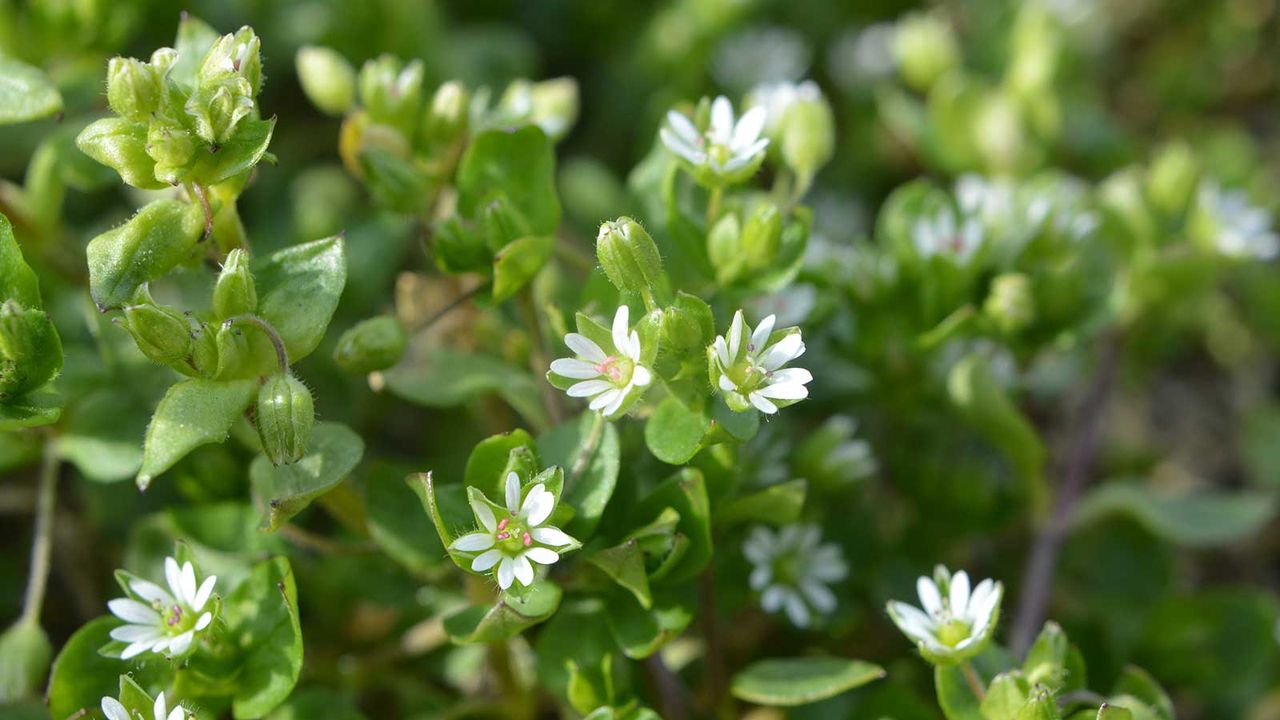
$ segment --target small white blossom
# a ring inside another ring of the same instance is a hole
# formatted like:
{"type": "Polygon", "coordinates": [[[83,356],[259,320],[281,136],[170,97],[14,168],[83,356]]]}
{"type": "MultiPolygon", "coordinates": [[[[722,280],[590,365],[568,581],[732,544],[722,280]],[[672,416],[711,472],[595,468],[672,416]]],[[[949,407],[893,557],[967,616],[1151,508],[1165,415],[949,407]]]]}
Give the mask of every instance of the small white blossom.
{"type": "Polygon", "coordinates": [[[537,483],[522,496],[520,479],[515,472],[509,472],[505,480],[505,508],[494,508],[478,489],[469,488],[469,502],[481,529],[458,538],[451,545],[452,550],[468,553],[477,553],[472,560],[471,570],[483,573],[495,568],[499,586],[506,591],[515,580],[528,587],[534,580],[533,564],[550,565],[558,561],[561,553],[577,545],[577,541],[556,527],[544,524],[555,508],[556,499],[543,483],[537,483]]]}
{"type": "Polygon", "coordinates": [[[148,651],[175,657],[183,655],[192,647],[196,634],[206,630],[213,621],[213,614],[207,608],[217,578],[211,574],[198,585],[194,567],[189,560],[180,567],[174,558],[169,557],[164,560],[168,589],[144,579],[131,579],[127,586],[133,597],[117,598],[108,603],[109,611],[127,623],[112,630],[109,637],[128,644],[121,654],[121,658],[127,660],[148,651]]]}
{"type": "Polygon", "coordinates": [[[823,101],[823,95],[817,84],[809,79],[800,83],[782,82],[765,83],[755,87],[747,100],[750,108],[763,107],[766,113],[764,131],[766,135],[776,138],[781,128],[781,123],[787,112],[795,103],[802,100],[815,101],[823,101]]]}
{"type": "Polygon", "coordinates": [[[553,360],[550,367],[552,373],[577,382],[569,386],[566,391],[569,396],[590,398],[589,409],[600,411],[606,418],[616,415],[634,391],[641,391],[652,382],[651,370],[641,364],[642,348],[639,334],[629,326],[629,308],[623,304],[615,313],[611,333],[613,347],[606,349],[582,334],[568,333],[563,341],[578,357],[553,360]]]}
{"type": "MultiPolygon", "coordinates": [[[[103,697],[101,701],[101,710],[108,720],[143,720],[138,716],[130,716],[129,712],[117,699],[110,697],[103,697]]],[[[169,712],[163,691],[156,698],[154,706],[154,720],[185,720],[187,716],[184,710],[179,706],[174,707],[173,711],[169,712]]]]}
{"type": "Polygon", "coordinates": [[[1240,190],[1224,190],[1215,182],[1207,181],[1201,184],[1199,192],[1199,203],[1216,227],[1213,239],[1218,251],[1229,257],[1264,260],[1271,260],[1280,255],[1280,236],[1272,230],[1273,219],[1270,212],[1251,203],[1246,193],[1240,190]]]}
{"type": "Polygon", "coordinates": [[[750,587],[761,594],[761,606],[766,612],[775,613],[782,609],[794,625],[802,628],[809,626],[814,614],[827,615],[835,610],[837,603],[836,596],[828,586],[844,579],[847,574],[847,567],[839,547],[833,543],[821,544],[820,529],[814,525],[790,525],[775,533],[762,526],[753,529],[743,546],[743,553],[754,566],[749,578],[750,587]]]}
{"type": "Polygon", "coordinates": [[[943,257],[950,258],[958,264],[966,264],[974,256],[983,241],[983,230],[981,222],[977,217],[965,214],[958,216],[951,207],[942,207],[931,214],[921,216],[916,220],[912,230],[912,240],[917,253],[921,258],[943,257]]]}
{"type": "Polygon", "coordinates": [[[897,601],[888,602],[888,613],[898,628],[914,642],[926,657],[936,662],[959,662],[979,653],[993,634],[996,625],[1003,588],[1001,584],[990,579],[984,580],[971,590],[969,575],[962,570],[954,575],[940,564],[935,570],[934,578],[920,577],[916,584],[922,609],[897,601]]]}
{"type": "Polygon", "coordinates": [[[766,120],[766,110],[761,107],[751,108],[735,121],[735,114],[731,103],[725,96],[719,96],[712,102],[709,126],[705,132],[699,130],[687,116],[674,110],[668,112],[666,125],[660,129],[660,139],[669,150],[692,166],[695,176],[706,184],[719,184],[741,181],[753,174],[763,160],[769,140],[761,136],[766,120]]]}
{"type": "Polygon", "coordinates": [[[771,342],[776,318],[772,315],[765,317],[753,331],[745,322],[740,309],[735,314],[727,337],[719,335],[709,349],[709,364],[712,383],[723,392],[727,405],[736,412],[741,412],[752,406],[765,414],[774,414],[780,408],[806,398],[809,392],[805,385],[812,380],[811,372],[801,368],[783,368],[786,364],[802,355],[806,349],[797,327],[771,342]]]}

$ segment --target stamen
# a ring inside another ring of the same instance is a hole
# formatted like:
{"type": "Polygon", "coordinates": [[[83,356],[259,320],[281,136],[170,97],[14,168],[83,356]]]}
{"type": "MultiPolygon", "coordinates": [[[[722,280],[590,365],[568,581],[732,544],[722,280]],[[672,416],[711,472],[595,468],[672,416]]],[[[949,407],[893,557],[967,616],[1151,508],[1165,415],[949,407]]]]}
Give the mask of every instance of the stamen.
{"type": "Polygon", "coordinates": [[[171,609],[171,614],[167,621],[167,625],[170,627],[174,627],[180,623],[182,619],[182,610],[180,606],[174,605],[171,609]]]}
{"type": "Polygon", "coordinates": [[[531,546],[532,542],[532,538],[529,532],[525,532],[522,537],[523,544],[527,547],[531,546]]]}
{"type": "Polygon", "coordinates": [[[505,530],[508,525],[510,521],[510,518],[503,518],[499,523],[497,527],[499,531],[505,530]]]}

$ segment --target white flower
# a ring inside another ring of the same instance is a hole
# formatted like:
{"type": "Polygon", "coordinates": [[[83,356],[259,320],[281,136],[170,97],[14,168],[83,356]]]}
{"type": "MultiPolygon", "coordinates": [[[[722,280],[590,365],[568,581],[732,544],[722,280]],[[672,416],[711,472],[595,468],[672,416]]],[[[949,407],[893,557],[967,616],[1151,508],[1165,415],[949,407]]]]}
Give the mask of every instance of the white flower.
{"type": "Polygon", "coordinates": [[[753,529],[743,546],[743,553],[754,566],[749,578],[750,587],[761,594],[761,605],[765,611],[773,613],[783,610],[797,627],[808,627],[814,614],[826,615],[834,611],[837,604],[836,596],[827,586],[845,579],[847,567],[839,547],[834,544],[820,544],[820,531],[816,525],[790,525],[775,533],[762,526],[753,529]]]}
{"type": "Polygon", "coordinates": [[[550,366],[551,372],[564,378],[578,381],[568,386],[566,391],[569,396],[590,398],[589,409],[599,411],[606,417],[614,417],[633,393],[648,386],[653,379],[650,369],[641,364],[642,350],[639,334],[629,326],[629,308],[624,304],[618,308],[614,317],[611,334],[612,346],[608,352],[598,344],[582,334],[570,333],[564,337],[565,344],[576,354],[577,358],[563,358],[553,361],[550,366]]]}
{"type": "Polygon", "coordinates": [[[766,120],[766,110],[761,107],[752,108],[736,120],[732,105],[726,97],[720,95],[712,102],[709,126],[705,132],[700,131],[688,117],[674,110],[668,112],[666,125],[660,129],[660,139],[669,150],[692,166],[695,175],[699,181],[710,185],[741,181],[753,174],[763,159],[769,140],[761,136],[766,120]]]}
{"type": "Polygon", "coordinates": [[[799,100],[822,101],[824,96],[814,81],[807,80],[800,83],[782,82],[765,83],[754,87],[748,99],[748,105],[753,108],[758,107],[764,108],[766,115],[764,132],[775,139],[781,128],[781,123],[787,111],[799,100]]]}
{"type": "Polygon", "coordinates": [[[495,567],[499,586],[506,591],[515,579],[527,587],[534,579],[533,563],[553,565],[564,551],[577,545],[577,541],[556,527],[544,524],[555,508],[556,499],[543,483],[537,483],[522,497],[520,478],[515,472],[509,472],[505,480],[505,508],[498,508],[501,518],[481,492],[469,487],[469,504],[482,529],[458,538],[451,545],[452,550],[468,553],[479,553],[472,559],[471,570],[483,573],[495,567]]]}
{"type": "Polygon", "coordinates": [[[980,220],[972,215],[964,214],[957,219],[957,213],[950,207],[942,207],[930,215],[923,215],[916,220],[912,230],[912,240],[917,253],[921,258],[928,259],[936,256],[950,258],[960,264],[966,264],[973,256],[981,245],[983,238],[983,229],[980,220]]]}
{"type": "Polygon", "coordinates": [[[174,558],[168,556],[165,560],[165,570],[168,589],[143,579],[130,579],[127,590],[135,597],[116,598],[108,603],[109,611],[127,623],[110,631],[110,638],[128,644],[121,654],[121,658],[126,660],[148,651],[165,654],[171,657],[183,655],[192,647],[196,634],[205,630],[213,622],[213,613],[205,609],[211,597],[217,576],[210,575],[198,586],[194,567],[190,561],[180,567],[174,558]]]}
{"type": "Polygon", "coordinates": [[[1216,182],[1208,181],[1200,185],[1199,202],[1210,218],[1217,225],[1214,242],[1218,250],[1229,257],[1264,260],[1270,260],[1280,255],[1280,236],[1272,230],[1272,216],[1268,211],[1252,204],[1245,192],[1238,190],[1224,190],[1216,182]]]}
{"type": "Polygon", "coordinates": [[[993,633],[996,625],[1003,589],[1002,585],[989,579],[984,580],[971,590],[969,576],[962,570],[953,576],[940,564],[935,570],[934,578],[920,577],[917,582],[917,590],[923,610],[899,601],[888,602],[888,613],[898,628],[914,642],[926,657],[936,662],[959,662],[979,653],[993,633]]]}
{"type": "MultiPolygon", "coordinates": [[[[103,697],[101,701],[101,709],[108,720],[140,720],[137,716],[131,717],[127,709],[117,700],[111,697],[103,697]]],[[[164,694],[162,691],[156,698],[154,706],[154,720],[185,720],[187,713],[179,706],[177,706],[169,713],[164,694]]]]}
{"type": "Polygon", "coordinates": [[[801,368],[783,368],[786,364],[803,354],[805,347],[798,327],[784,333],[782,337],[771,342],[776,318],[773,314],[763,319],[754,331],[745,323],[742,310],[735,313],[727,338],[719,335],[709,349],[709,365],[712,384],[721,390],[729,407],[736,412],[741,412],[752,406],[767,414],[775,414],[777,410],[807,397],[808,391],[805,385],[812,380],[811,372],[801,368]]]}

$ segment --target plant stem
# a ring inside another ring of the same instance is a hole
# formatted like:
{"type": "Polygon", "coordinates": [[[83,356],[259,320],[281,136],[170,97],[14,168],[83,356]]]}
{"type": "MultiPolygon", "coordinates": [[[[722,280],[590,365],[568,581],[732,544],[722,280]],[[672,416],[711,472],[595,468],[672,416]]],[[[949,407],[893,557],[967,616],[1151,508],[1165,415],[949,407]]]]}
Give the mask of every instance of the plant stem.
{"type": "Polygon", "coordinates": [[[718,216],[723,192],[723,187],[718,185],[710,190],[710,196],[708,201],[706,218],[707,232],[709,233],[711,228],[718,216]]]}
{"type": "Polygon", "coordinates": [[[1052,514],[1037,536],[1023,573],[1018,610],[1011,634],[1011,648],[1016,657],[1022,657],[1030,646],[1045,617],[1059,552],[1066,538],[1075,506],[1083,490],[1095,460],[1102,416],[1117,370],[1121,341],[1116,335],[1104,338],[1096,371],[1076,416],[1076,432],[1066,460],[1062,484],[1056,496],[1052,514]]]}
{"type": "Polygon", "coordinates": [[[37,496],[30,566],[22,617],[23,621],[38,623],[47,586],[52,545],[53,518],[59,469],[59,461],[56,450],[56,440],[50,431],[46,435],[37,496]]]}
{"type": "Polygon", "coordinates": [[[483,282],[468,290],[452,300],[446,305],[424,321],[417,329],[424,330],[430,327],[454,310],[461,306],[482,292],[488,290],[492,285],[488,282],[483,282]]]}
{"type": "Polygon", "coordinates": [[[707,706],[712,712],[719,706],[726,686],[726,670],[724,664],[723,646],[716,614],[715,583],[713,568],[709,567],[700,575],[699,591],[701,628],[705,645],[704,653],[707,663],[707,689],[708,697],[707,706]]]}
{"type": "Polygon", "coordinates": [[[224,323],[224,327],[229,327],[241,323],[247,323],[255,326],[262,330],[271,341],[275,350],[279,366],[281,372],[288,372],[290,365],[287,349],[277,330],[267,321],[256,315],[247,313],[227,319],[224,323]]]}
{"type": "Polygon", "coordinates": [[[668,720],[685,720],[688,716],[686,691],[680,680],[665,663],[660,653],[655,653],[645,660],[645,665],[648,671],[652,687],[658,698],[662,717],[668,720]]]}
{"type": "MultiPolygon", "coordinates": [[[[526,325],[533,330],[534,340],[531,347],[530,362],[534,377],[539,377],[549,369],[550,362],[547,358],[546,344],[541,321],[534,302],[531,288],[526,285],[519,293],[519,304],[526,325]]],[[[544,405],[552,422],[559,425],[564,415],[558,392],[548,382],[538,382],[541,390],[544,405]]]]}
{"type": "Polygon", "coordinates": [[[196,183],[186,183],[185,187],[188,193],[198,201],[203,211],[205,218],[205,227],[202,239],[207,239],[212,235],[214,218],[212,209],[203,187],[196,183]]]}
{"type": "Polygon", "coordinates": [[[961,669],[972,691],[980,703],[985,697],[986,690],[984,686],[970,662],[966,661],[961,664],[961,669]]]}
{"type": "Polygon", "coordinates": [[[603,415],[597,412],[594,416],[592,427],[588,436],[578,455],[575,459],[565,483],[566,488],[571,487],[586,469],[595,455],[602,437],[605,421],[603,415]]]}

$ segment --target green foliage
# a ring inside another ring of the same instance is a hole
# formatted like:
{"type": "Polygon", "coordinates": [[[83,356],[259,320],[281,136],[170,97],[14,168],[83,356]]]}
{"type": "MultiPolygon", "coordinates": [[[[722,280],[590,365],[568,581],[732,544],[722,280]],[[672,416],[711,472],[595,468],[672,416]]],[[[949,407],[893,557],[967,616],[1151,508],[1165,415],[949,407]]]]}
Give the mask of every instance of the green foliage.
{"type": "Polygon", "coordinates": [[[884,677],[884,670],[876,665],[860,661],[818,657],[758,661],[736,675],[733,681],[734,696],[753,703],[771,706],[787,706],[802,705],[826,699],[884,677]]]}

